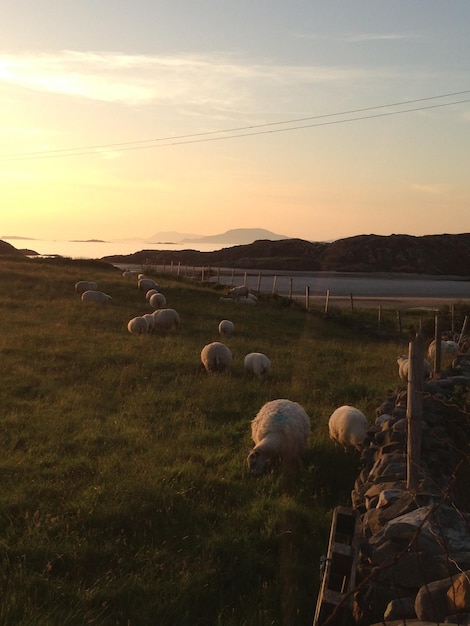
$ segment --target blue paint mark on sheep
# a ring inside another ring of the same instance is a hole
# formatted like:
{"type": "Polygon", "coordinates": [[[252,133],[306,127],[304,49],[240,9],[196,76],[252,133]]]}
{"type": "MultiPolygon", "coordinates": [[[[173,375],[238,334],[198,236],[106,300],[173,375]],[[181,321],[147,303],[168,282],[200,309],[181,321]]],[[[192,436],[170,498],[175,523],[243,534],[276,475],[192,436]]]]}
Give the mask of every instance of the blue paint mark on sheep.
{"type": "Polygon", "coordinates": [[[284,423],[288,421],[289,419],[290,418],[286,415],[278,412],[276,412],[273,417],[273,420],[278,423],[284,423]]]}

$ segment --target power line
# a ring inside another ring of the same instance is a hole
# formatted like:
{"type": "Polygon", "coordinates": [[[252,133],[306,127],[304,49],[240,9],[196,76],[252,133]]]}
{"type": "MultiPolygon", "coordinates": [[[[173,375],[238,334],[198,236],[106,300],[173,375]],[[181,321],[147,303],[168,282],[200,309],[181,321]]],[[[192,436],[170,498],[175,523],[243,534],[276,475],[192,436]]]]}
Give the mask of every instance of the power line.
{"type": "Polygon", "coordinates": [[[53,150],[38,151],[33,153],[16,153],[8,155],[0,155],[0,160],[14,160],[54,158],[69,156],[82,156],[92,154],[102,150],[114,149],[120,152],[126,151],[223,140],[257,135],[270,134],[323,126],[346,123],[444,107],[470,102],[470,98],[455,101],[380,113],[343,119],[338,119],[297,126],[291,126],[301,122],[349,115],[433,100],[470,93],[470,90],[456,92],[423,98],[333,113],[240,127],[182,135],[169,136],[137,141],[95,145],[53,150]],[[271,127],[292,124],[285,128],[273,128],[271,127]],[[256,132],[241,132],[252,130],[256,132]]]}

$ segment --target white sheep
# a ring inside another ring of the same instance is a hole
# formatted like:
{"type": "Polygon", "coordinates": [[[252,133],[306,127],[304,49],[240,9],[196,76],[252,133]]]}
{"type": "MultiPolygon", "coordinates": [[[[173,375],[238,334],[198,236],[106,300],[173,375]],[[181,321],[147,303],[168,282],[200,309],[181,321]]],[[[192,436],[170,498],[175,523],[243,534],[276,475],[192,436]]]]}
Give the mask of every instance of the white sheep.
{"type": "Polygon", "coordinates": [[[147,320],[142,316],[138,316],[131,319],[127,324],[127,328],[130,333],[135,335],[140,334],[145,334],[149,332],[148,324],[147,320]]]}
{"type": "Polygon", "coordinates": [[[220,342],[213,342],[208,344],[207,344],[202,348],[200,356],[202,364],[207,372],[223,372],[229,369],[232,359],[232,354],[229,348],[224,344],[220,342]]]}
{"type": "Polygon", "coordinates": [[[233,298],[237,299],[239,298],[248,296],[249,291],[247,287],[244,285],[240,286],[234,287],[229,290],[229,295],[233,298]]]}
{"type": "Polygon", "coordinates": [[[135,278],[137,275],[137,274],[136,270],[126,270],[122,272],[122,277],[126,278],[127,279],[135,278]]]}
{"type": "MultiPolygon", "coordinates": [[[[406,382],[408,381],[410,363],[409,362],[409,357],[406,355],[402,355],[397,358],[397,361],[399,370],[398,372],[400,379],[406,382]]],[[[429,378],[432,371],[432,367],[430,362],[424,359],[424,365],[423,370],[425,378],[429,378]]]]}
{"type": "Polygon", "coordinates": [[[335,410],[330,416],[328,424],[330,437],[334,442],[343,446],[345,450],[351,448],[355,448],[362,451],[364,441],[369,427],[367,417],[358,409],[348,405],[343,405],[335,410]]]}
{"type": "Polygon", "coordinates": [[[169,308],[165,308],[161,309],[157,309],[153,314],[155,318],[155,330],[169,331],[176,328],[180,325],[180,319],[179,315],[176,310],[169,308]]]}
{"type": "Polygon", "coordinates": [[[150,296],[149,301],[150,306],[154,309],[161,309],[166,307],[166,300],[165,296],[161,293],[159,292],[155,292],[157,293],[154,293],[150,296]]]}
{"type": "Polygon", "coordinates": [[[159,285],[153,279],[147,278],[143,278],[139,279],[137,284],[140,291],[144,291],[146,292],[151,289],[156,289],[158,292],[159,288],[159,285]]]}
{"type": "Polygon", "coordinates": [[[264,354],[259,352],[253,352],[247,354],[244,359],[244,368],[247,373],[253,374],[259,377],[265,377],[269,374],[270,368],[270,361],[268,357],[264,354]]]}
{"type": "Polygon", "coordinates": [[[147,321],[148,329],[149,334],[155,330],[156,321],[155,318],[153,314],[148,313],[141,316],[147,321]]]}
{"type": "Polygon", "coordinates": [[[149,301],[151,296],[157,293],[159,293],[157,289],[151,289],[147,291],[145,295],[147,301],[149,301]]]}
{"type": "Polygon", "coordinates": [[[279,461],[288,469],[292,470],[300,466],[301,460],[310,431],[310,419],[306,412],[300,404],[287,399],[276,399],[264,404],[251,423],[251,432],[253,441],[255,445],[249,454],[247,460],[250,472],[255,475],[261,475],[279,461]]]}
{"type": "MultiPolygon", "coordinates": [[[[459,353],[460,349],[458,343],[454,341],[448,340],[447,341],[441,340],[441,354],[442,358],[448,357],[452,358],[456,357],[459,353]]],[[[434,363],[436,348],[436,344],[435,339],[429,344],[428,350],[428,355],[434,363]]]]}
{"type": "Polygon", "coordinates": [[[235,326],[233,322],[229,320],[225,319],[221,320],[218,326],[218,330],[219,334],[223,336],[224,335],[229,336],[233,334],[234,332],[235,326]]]}
{"type": "Polygon", "coordinates": [[[110,302],[113,298],[111,296],[103,292],[95,290],[88,290],[83,292],[81,296],[81,301],[89,303],[101,303],[110,302]]]}
{"type": "Polygon", "coordinates": [[[256,301],[251,298],[247,296],[245,297],[240,297],[236,299],[236,302],[241,304],[252,305],[256,305],[256,301]]]}
{"type": "Polygon", "coordinates": [[[76,293],[80,294],[80,295],[86,291],[91,290],[96,291],[98,287],[96,282],[90,281],[85,281],[81,280],[83,281],[78,281],[75,285],[75,289],[76,293]]]}

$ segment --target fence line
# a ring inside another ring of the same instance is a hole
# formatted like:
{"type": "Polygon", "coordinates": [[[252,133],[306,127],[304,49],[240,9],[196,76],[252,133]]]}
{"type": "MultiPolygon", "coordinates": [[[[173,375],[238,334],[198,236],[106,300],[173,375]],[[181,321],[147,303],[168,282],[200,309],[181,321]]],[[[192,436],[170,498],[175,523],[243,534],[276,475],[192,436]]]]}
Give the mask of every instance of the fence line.
{"type": "MultiPolygon", "coordinates": [[[[258,271],[250,273],[245,269],[213,267],[209,266],[185,266],[183,273],[181,267],[181,262],[168,264],[164,261],[160,264],[155,264],[150,258],[140,267],[144,270],[179,276],[183,274],[185,278],[196,281],[225,285],[229,288],[239,284],[244,285],[254,292],[281,296],[303,302],[306,310],[310,309],[313,303],[322,308],[325,315],[329,314],[331,305],[341,309],[346,305],[334,305],[334,298],[340,298],[345,301],[348,297],[343,294],[335,296],[330,289],[313,293],[310,285],[304,285],[300,276],[292,277],[285,273],[281,275],[258,271]],[[294,280],[297,284],[294,290],[294,280]]],[[[384,320],[384,309],[393,307],[387,307],[379,301],[377,307],[377,328],[379,332],[383,330],[384,320]]],[[[356,296],[350,291],[349,296],[350,311],[353,315],[358,308],[357,300],[374,296],[356,296]]],[[[450,306],[450,327],[454,333],[457,322],[457,316],[454,302],[450,306]]],[[[396,323],[400,336],[403,332],[402,323],[402,311],[396,309],[396,323]]],[[[460,334],[459,342],[465,334],[468,319],[466,315],[460,334]]],[[[422,313],[427,315],[434,314],[439,310],[436,306],[422,313]]],[[[419,316],[419,331],[422,331],[422,317],[419,316]]],[[[362,308],[372,309],[375,307],[367,306],[362,308]]],[[[400,295],[395,297],[400,300],[400,295]]],[[[380,297],[374,298],[380,301],[380,297]]]]}

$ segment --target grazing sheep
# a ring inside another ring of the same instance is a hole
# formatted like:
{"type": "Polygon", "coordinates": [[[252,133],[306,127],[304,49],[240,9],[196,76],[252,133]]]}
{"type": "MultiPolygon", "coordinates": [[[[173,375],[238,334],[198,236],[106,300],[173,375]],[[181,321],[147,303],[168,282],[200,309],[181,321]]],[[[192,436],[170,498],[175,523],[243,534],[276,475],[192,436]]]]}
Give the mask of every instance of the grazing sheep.
{"type": "Polygon", "coordinates": [[[139,279],[137,285],[138,283],[138,288],[140,291],[144,291],[146,292],[151,289],[156,289],[158,292],[159,286],[153,279],[147,278],[144,277],[139,279]]]}
{"type": "Polygon", "coordinates": [[[155,318],[153,314],[148,313],[141,316],[147,321],[148,328],[148,332],[150,333],[154,331],[156,322],[155,318]]]}
{"type": "Polygon", "coordinates": [[[302,457],[310,430],[310,418],[300,404],[286,399],[276,399],[263,405],[251,423],[251,432],[253,441],[255,445],[249,454],[247,460],[250,471],[253,475],[261,475],[273,466],[275,462],[280,461],[288,469],[294,469],[300,465],[302,457]]]}
{"type": "Polygon", "coordinates": [[[229,369],[232,359],[232,354],[229,348],[224,344],[220,342],[212,342],[203,347],[200,355],[202,364],[207,372],[223,372],[229,369]]]}
{"type": "Polygon", "coordinates": [[[176,328],[180,325],[180,318],[178,313],[173,309],[169,308],[157,309],[153,314],[155,318],[155,330],[169,331],[176,328]]]}
{"type": "Polygon", "coordinates": [[[149,329],[147,320],[142,316],[138,316],[131,319],[127,324],[127,328],[130,333],[135,335],[140,334],[144,334],[148,333],[149,329]]]}
{"type": "Polygon", "coordinates": [[[122,276],[127,279],[135,278],[137,275],[137,271],[135,270],[126,270],[122,272],[122,276]]]}
{"type": "Polygon", "coordinates": [[[237,299],[243,297],[247,297],[249,292],[248,288],[244,285],[242,286],[234,287],[229,290],[229,295],[233,298],[237,299]]]}
{"type": "Polygon", "coordinates": [[[233,322],[229,320],[223,319],[225,320],[221,320],[218,326],[218,331],[220,335],[224,335],[229,336],[233,334],[235,327],[233,322]]]}
{"type": "Polygon", "coordinates": [[[330,416],[328,424],[330,438],[335,442],[343,446],[345,450],[351,448],[355,448],[362,451],[363,446],[363,442],[366,436],[369,425],[366,416],[358,409],[348,405],[343,405],[335,410],[330,416]]]}
{"type": "Polygon", "coordinates": [[[166,300],[165,296],[161,293],[160,292],[156,292],[151,295],[149,299],[149,303],[152,308],[157,309],[161,309],[166,307],[166,300]]]}
{"type": "Polygon", "coordinates": [[[109,302],[113,299],[111,296],[103,292],[94,290],[88,290],[83,292],[81,296],[81,301],[89,303],[102,303],[109,302]]]}
{"type": "Polygon", "coordinates": [[[233,298],[227,297],[222,297],[224,296],[220,297],[220,301],[225,302],[229,302],[233,304],[234,302],[233,298]]]}
{"type": "MultiPolygon", "coordinates": [[[[454,358],[458,355],[460,350],[457,342],[449,340],[446,341],[442,340],[441,343],[441,355],[443,358],[448,357],[454,358]]],[[[436,344],[434,339],[430,344],[428,348],[428,355],[433,362],[435,358],[436,344]]]]}
{"type": "Polygon", "coordinates": [[[157,293],[159,293],[157,289],[151,289],[147,291],[145,295],[147,301],[149,301],[151,296],[157,293]]]}
{"type": "Polygon", "coordinates": [[[91,290],[96,291],[97,289],[97,283],[92,281],[78,281],[75,285],[75,292],[81,295],[86,291],[91,290]]]}
{"type": "Polygon", "coordinates": [[[253,352],[247,354],[244,359],[244,368],[246,372],[253,374],[259,377],[264,377],[268,375],[270,370],[270,360],[265,354],[257,352],[253,352]]]}
{"type": "MultiPolygon", "coordinates": [[[[406,382],[408,381],[409,369],[409,357],[406,355],[400,355],[397,359],[399,370],[399,375],[400,379],[406,382]]],[[[425,378],[429,378],[432,371],[432,367],[430,362],[424,359],[424,366],[423,370],[425,378]]]]}
{"type": "Polygon", "coordinates": [[[241,304],[252,305],[256,305],[256,301],[251,298],[247,297],[240,297],[236,299],[236,303],[237,302],[241,304]]]}

